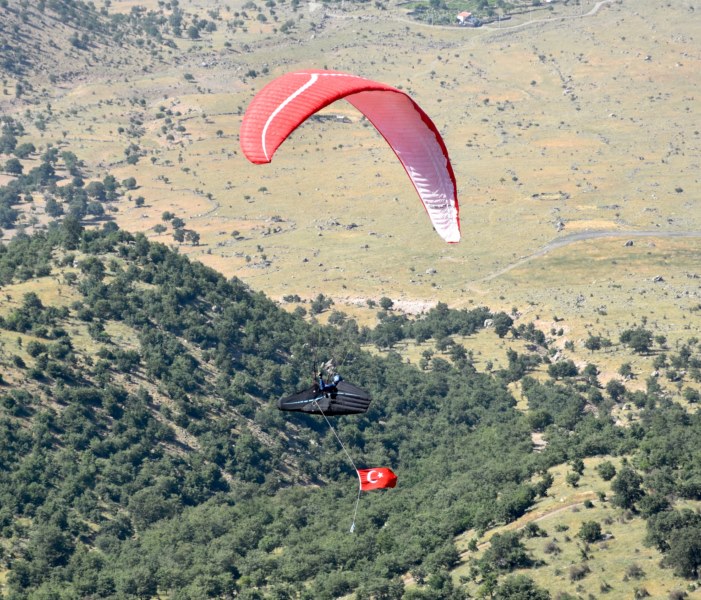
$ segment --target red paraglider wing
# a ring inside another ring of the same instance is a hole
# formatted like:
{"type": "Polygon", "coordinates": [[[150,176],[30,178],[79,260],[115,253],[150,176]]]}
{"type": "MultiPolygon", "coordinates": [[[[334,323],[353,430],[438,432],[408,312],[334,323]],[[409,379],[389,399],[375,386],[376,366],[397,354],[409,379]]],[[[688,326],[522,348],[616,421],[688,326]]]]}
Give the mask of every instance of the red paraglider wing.
{"type": "Polygon", "coordinates": [[[443,139],[431,119],[405,92],[384,84],[341,72],[312,70],[286,74],[272,81],[254,97],[244,116],[240,133],[241,148],[249,161],[258,164],[270,162],[275,152],[289,134],[314,113],[339,99],[345,99],[358,109],[372,123],[394,151],[412,181],[437,232],[448,242],[458,242],[460,238],[459,210],[455,177],[443,139]]]}

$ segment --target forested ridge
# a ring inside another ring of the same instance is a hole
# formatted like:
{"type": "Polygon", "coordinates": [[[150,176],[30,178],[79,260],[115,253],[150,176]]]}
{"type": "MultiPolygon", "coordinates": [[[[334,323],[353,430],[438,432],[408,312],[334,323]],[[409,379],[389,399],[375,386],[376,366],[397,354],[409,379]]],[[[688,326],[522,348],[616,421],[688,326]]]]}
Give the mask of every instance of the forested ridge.
{"type": "MultiPolygon", "coordinates": [[[[24,292],[2,316],[2,346],[0,512],[2,558],[9,597],[151,597],[159,593],[176,598],[223,597],[336,597],[356,590],[358,597],[463,597],[446,573],[460,559],[452,538],[469,527],[481,530],[519,518],[548,487],[547,467],[593,455],[633,455],[621,506],[651,516],[651,542],[672,556],[701,526],[695,516],[672,510],[674,497],[699,499],[698,415],[687,412],[650,382],[647,393],[601,390],[593,377],[557,375],[541,383],[527,375],[541,354],[509,354],[509,368],[490,374],[476,372],[471,359],[449,336],[472,335],[492,316],[499,335],[526,335],[545,343],[530,327],[509,328],[509,317],[483,308],[456,311],[440,305],[415,320],[394,313],[389,302],[380,312],[381,327],[371,331],[339,313],[326,327],[284,310],[262,295],[140,235],[132,235],[109,223],[99,230],[85,230],[70,216],[31,237],[20,233],[0,250],[0,278],[6,291],[33,280],[72,298],[50,305],[33,292],[24,292]],[[400,477],[397,489],[362,496],[356,533],[348,533],[358,479],[322,419],[276,411],[277,396],[308,384],[313,356],[344,356],[342,374],[371,391],[375,398],[367,415],[336,418],[334,424],[360,466],[391,466],[400,477]],[[432,339],[450,350],[445,359],[428,352],[419,366],[410,365],[394,351],[378,358],[361,349],[367,343],[387,344],[387,328],[398,338],[432,339]],[[628,400],[640,406],[640,421],[629,428],[617,427],[609,414],[615,403],[628,400]],[[518,412],[506,384],[520,379],[531,410],[518,412]],[[542,430],[550,444],[543,453],[532,452],[531,431],[542,430]],[[409,572],[425,584],[405,592],[402,577],[409,572]],[[132,348],[119,339],[137,340],[132,348]]],[[[693,553],[679,569],[685,577],[698,575],[693,553]]],[[[491,569],[486,566],[474,576],[485,577],[491,569]]]]}

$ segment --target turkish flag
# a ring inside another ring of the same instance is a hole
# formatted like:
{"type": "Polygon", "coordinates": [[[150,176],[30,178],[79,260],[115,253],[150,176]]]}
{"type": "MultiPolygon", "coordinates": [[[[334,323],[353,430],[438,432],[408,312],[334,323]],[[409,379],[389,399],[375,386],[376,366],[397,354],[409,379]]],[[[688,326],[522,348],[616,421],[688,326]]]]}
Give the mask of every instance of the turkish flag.
{"type": "Polygon", "coordinates": [[[375,468],[371,469],[360,469],[357,471],[360,479],[362,491],[366,491],[384,488],[395,488],[397,481],[397,477],[391,469],[387,468],[375,468]]]}

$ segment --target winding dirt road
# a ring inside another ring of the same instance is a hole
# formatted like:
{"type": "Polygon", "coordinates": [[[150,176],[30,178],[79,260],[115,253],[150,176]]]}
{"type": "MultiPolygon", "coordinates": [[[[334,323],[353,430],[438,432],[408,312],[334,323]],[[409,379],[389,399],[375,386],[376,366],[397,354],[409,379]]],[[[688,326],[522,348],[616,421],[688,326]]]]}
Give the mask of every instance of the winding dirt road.
{"type": "Polygon", "coordinates": [[[610,4],[614,0],[601,0],[594,5],[588,12],[575,15],[560,16],[540,19],[535,19],[507,27],[496,25],[498,26],[487,25],[482,28],[493,31],[506,31],[519,29],[534,24],[559,21],[587,17],[595,15],[603,5],[610,4]]]}
{"type": "Polygon", "coordinates": [[[595,231],[581,232],[565,235],[553,240],[531,254],[523,257],[513,263],[478,280],[482,282],[490,281],[536,258],[544,255],[553,250],[581,241],[605,238],[643,238],[647,237],[664,238],[701,238],[701,231],[678,231],[638,230],[628,231],[623,230],[619,231],[595,231]]]}

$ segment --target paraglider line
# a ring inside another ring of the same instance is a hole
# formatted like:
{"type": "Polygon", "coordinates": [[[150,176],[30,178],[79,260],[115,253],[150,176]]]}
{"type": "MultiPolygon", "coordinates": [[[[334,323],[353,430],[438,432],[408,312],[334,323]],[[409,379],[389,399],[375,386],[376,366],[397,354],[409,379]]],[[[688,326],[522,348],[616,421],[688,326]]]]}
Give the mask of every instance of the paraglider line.
{"type": "Polygon", "coordinates": [[[314,398],[314,403],[322,416],[323,416],[329,428],[335,437],[357,474],[359,483],[358,494],[355,505],[352,523],[350,529],[350,533],[354,532],[360,497],[362,489],[362,480],[359,471],[350,454],[327,417],[321,408],[317,400],[314,398]]]}

